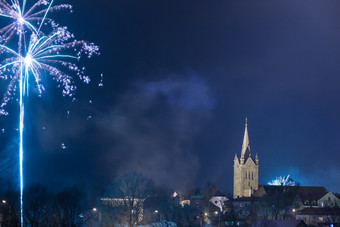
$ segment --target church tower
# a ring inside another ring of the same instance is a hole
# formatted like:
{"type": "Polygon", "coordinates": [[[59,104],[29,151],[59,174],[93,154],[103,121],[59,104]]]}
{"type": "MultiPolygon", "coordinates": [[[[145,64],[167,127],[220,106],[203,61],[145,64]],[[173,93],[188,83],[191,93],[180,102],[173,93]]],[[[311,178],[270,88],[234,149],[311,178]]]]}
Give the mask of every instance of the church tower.
{"type": "Polygon", "coordinates": [[[252,157],[249,143],[249,139],[247,125],[247,119],[246,117],[245,129],[242,147],[241,154],[240,158],[237,157],[237,154],[235,154],[234,163],[234,187],[233,198],[244,197],[251,197],[254,191],[258,189],[258,173],[259,161],[257,153],[254,160],[252,157]]]}

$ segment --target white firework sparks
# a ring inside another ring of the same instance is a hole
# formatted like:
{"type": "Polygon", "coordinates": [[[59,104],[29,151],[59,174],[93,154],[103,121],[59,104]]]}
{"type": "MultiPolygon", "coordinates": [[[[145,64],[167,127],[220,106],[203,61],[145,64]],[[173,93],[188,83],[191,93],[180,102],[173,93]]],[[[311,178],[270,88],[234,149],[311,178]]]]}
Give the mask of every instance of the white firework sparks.
{"type": "Polygon", "coordinates": [[[39,0],[34,3],[29,9],[27,6],[27,1],[25,0],[20,3],[19,0],[0,0],[0,16],[10,19],[10,21],[8,25],[0,29],[0,40],[6,44],[11,38],[17,34],[19,37],[19,44],[20,50],[22,44],[21,40],[24,39],[25,32],[29,32],[39,34],[41,31],[41,27],[44,23],[45,25],[50,24],[52,28],[57,28],[58,24],[51,18],[47,17],[48,13],[49,12],[61,10],[67,10],[72,11],[72,6],[68,4],[63,4],[52,6],[53,0],[39,0]]]}
{"type": "Polygon", "coordinates": [[[62,141],[61,145],[61,149],[63,149],[63,150],[68,148],[62,141]]]}
{"type": "Polygon", "coordinates": [[[98,87],[103,87],[103,74],[100,75],[101,79],[100,77],[100,83],[99,81],[98,87]]]}
{"type": "Polygon", "coordinates": [[[0,64],[0,79],[9,80],[6,93],[0,106],[0,115],[5,115],[9,114],[4,109],[9,100],[13,97],[18,85],[19,89],[19,104],[20,108],[19,125],[20,142],[19,149],[20,183],[20,200],[21,226],[23,226],[23,142],[24,116],[24,102],[23,97],[28,94],[30,82],[34,81],[36,89],[40,95],[44,89],[43,82],[46,77],[50,77],[58,82],[64,96],[72,96],[76,87],[71,75],[76,75],[85,83],[89,83],[90,79],[85,73],[85,67],[79,68],[76,63],[84,54],[88,57],[98,54],[99,47],[89,42],[74,40],[74,36],[68,31],[66,27],[61,27],[52,19],[47,17],[49,12],[58,10],[67,9],[71,11],[72,7],[67,4],[52,6],[53,0],[38,0],[34,2],[28,8],[27,0],[0,0],[0,16],[11,20],[9,24],[0,30],[0,55],[2,56],[0,64]],[[51,32],[47,36],[42,30],[42,25],[48,25],[45,32],[51,32]],[[14,36],[18,37],[17,41],[11,41],[14,36]]]}
{"type": "MultiPolygon", "coordinates": [[[[61,27],[52,32],[50,35],[38,37],[35,33],[31,34],[30,42],[24,56],[4,45],[0,45],[0,50],[3,54],[7,53],[7,57],[3,59],[0,65],[1,79],[10,79],[4,99],[1,105],[1,109],[6,105],[16,88],[16,83],[22,76],[23,82],[23,95],[26,95],[31,81],[30,77],[34,78],[36,85],[36,89],[40,95],[45,90],[42,82],[45,77],[49,76],[58,82],[64,96],[72,96],[76,88],[71,74],[77,75],[85,83],[87,83],[89,77],[85,73],[85,67],[79,68],[76,63],[84,53],[88,57],[98,54],[99,47],[92,43],[81,41],[71,41],[74,37],[71,33],[67,31],[66,27],[61,27]]],[[[6,113],[3,109],[2,113],[6,113]]]]}
{"type": "Polygon", "coordinates": [[[297,184],[293,181],[292,177],[291,179],[289,174],[287,177],[284,177],[280,176],[273,180],[269,182],[268,181],[268,185],[281,186],[294,186],[297,184]]]}

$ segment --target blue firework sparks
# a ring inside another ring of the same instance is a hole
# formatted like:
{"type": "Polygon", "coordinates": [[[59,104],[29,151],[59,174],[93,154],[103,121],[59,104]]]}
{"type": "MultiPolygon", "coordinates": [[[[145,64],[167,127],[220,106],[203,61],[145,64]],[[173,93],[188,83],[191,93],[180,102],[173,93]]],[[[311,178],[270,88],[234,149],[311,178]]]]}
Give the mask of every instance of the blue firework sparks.
{"type": "Polygon", "coordinates": [[[268,181],[268,185],[281,186],[295,186],[296,184],[292,178],[291,178],[289,174],[287,177],[284,177],[280,176],[269,182],[268,181]]]}
{"type": "MultiPolygon", "coordinates": [[[[24,38],[25,32],[37,33],[42,33],[41,28],[43,24],[49,25],[53,28],[57,28],[58,24],[51,18],[47,17],[48,13],[53,11],[66,10],[72,11],[72,6],[68,4],[63,4],[52,6],[53,1],[45,0],[39,0],[34,3],[29,9],[27,6],[27,1],[25,0],[20,3],[19,0],[0,0],[0,16],[10,19],[8,25],[0,29],[0,40],[6,43],[7,42],[16,35],[18,35],[20,40],[24,38]]],[[[19,42],[19,46],[20,48],[23,42],[19,42]]]]}
{"type": "Polygon", "coordinates": [[[0,65],[0,78],[9,81],[6,92],[0,107],[0,115],[6,115],[9,113],[4,108],[13,97],[19,86],[19,104],[20,110],[19,119],[19,128],[20,140],[19,151],[20,173],[20,192],[21,214],[21,226],[23,226],[23,159],[24,104],[23,97],[27,95],[29,91],[29,83],[33,77],[35,83],[35,87],[40,95],[44,90],[43,82],[47,76],[57,81],[62,90],[63,96],[72,96],[76,88],[72,75],[76,75],[85,83],[90,83],[90,78],[85,73],[85,68],[77,65],[80,59],[84,55],[88,57],[99,54],[99,47],[92,43],[84,41],[78,41],[74,39],[74,35],[67,30],[67,27],[61,27],[52,19],[48,17],[48,12],[59,10],[66,9],[71,11],[72,7],[67,4],[52,6],[53,0],[36,0],[28,10],[26,0],[21,1],[17,0],[0,0],[0,16],[7,18],[11,20],[9,24],[0,30],[0,54],[2,58],[0,65]],[[47,35],[42,31],[46,28],[47,31],[52,31],[47,35]],[[14,37],[18,37],[17,41],[10,42],[14,37]]]}

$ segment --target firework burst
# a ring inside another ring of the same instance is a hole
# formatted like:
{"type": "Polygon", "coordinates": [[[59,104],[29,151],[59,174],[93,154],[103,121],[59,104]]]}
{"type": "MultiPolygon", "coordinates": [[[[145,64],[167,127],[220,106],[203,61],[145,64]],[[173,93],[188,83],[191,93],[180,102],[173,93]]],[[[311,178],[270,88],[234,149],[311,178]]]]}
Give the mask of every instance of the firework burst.
{"type": "Polygon", "coordinates": [[[0,16],[11,19],[11,22],[0,30],[0,54],[3,59],[0,64],[0,78],[9,81],[6,92],[0,107],[0,115],[7,115],[5,108],[9,100],[14,97],[18,85],[19,89],[19,104],[20,110],[19,119],[19,133],[20,139],[19,152],[20,174],[20,194],[21,216],[21,227],[23,225],[23,153],[24,107],[23,97],[28,94],[30,81],[34,81],[36,89],[40,95],[44,90],[43,82],[47,76],[57,81],[62,90],[63,96],[72,96],[76,88],[72,75],[76,75],[85,83],[89,83],[90,79],[85,73],[85,67],[77,67],[77,63],[83,55],[90,57],[99,54],[99,47],[89,42],[75,40],[73,34],[68,31],[66,27],[61,27],[52,19],[47,17],[50,11],[65,9],[71,10],[71,6],[67,4],[52,6],[53,0],[38,0],[27,10],[27,1],[25,0],[20,4],[19,0],[0,0],[0,16]],[[53,30],[49,35],[45,35],[42,31],[42,25],[49,25],[47,30],[53,30]],[[18,38],[18,41],[9,42],[16,34],[18,38]]]}
{"type": "Polygon", "coordinates": [[[268,181],[268,185],[281,186],[295,186],[296,184],[292,178],[291,178],[289,174],[287,177],[281,177],[283,176],[278,177],[275,179],[269,182],[268,181]]]}
{"type": "Polygon", "coordinates": [[[9,24],[1,29],[0,30],[0,42],[6,43],[17,34],[19,38],[19,50],[20,50],[22,43],[25,38],[25,33],[28,32],[37,34],[42,33],[41,28],[43,24],[47,25],[49,24],[54,29],[58,27],[58,23],[57,23],[51,18],[47,17],[48,12],[63,10],[67,10],[72,11],[72,6],[68,4],[63,4],[52,6],[53,1],[45,0],[39,0],[34,3],[29,9],[27,6],[27,1],[25,0],[20,4],[19,0],[12,0],[9,2],[6,0],[0,0],[0,16],[4,17],[9,19],[9,24]]]}
{"type": "Polygon", "coordinates": [[[23,55],[12,49],[4,45],[0,45],[0,51],[8,56],[1,62],[0,70],[1,78],[10,81],[1,106],[1,114],[8,114],[4,109],[7,103],[16,91],[16,82],[22,78],[23,82],[23,95],[27,95],[29,88],[29,83],[32,77],[36,85],[35,87],[40,95],[44,90],[43,79],[48,76],[57,81],[62,89],[62,94],[65,96],[72,96],[76,88],[72,75],[76,75],[85,83],[90,83],[90,77],[85,74],[85,67],[80,68],[76,64],[84,54],[89,58],[95,55],[99,54],[99,47],[92,43],[74,40],[74,35],[68,32],[66,27],[59,27],[47,36],[38,36],[34,33],[31,34],[30,41],[24,56],[23,55]]]}

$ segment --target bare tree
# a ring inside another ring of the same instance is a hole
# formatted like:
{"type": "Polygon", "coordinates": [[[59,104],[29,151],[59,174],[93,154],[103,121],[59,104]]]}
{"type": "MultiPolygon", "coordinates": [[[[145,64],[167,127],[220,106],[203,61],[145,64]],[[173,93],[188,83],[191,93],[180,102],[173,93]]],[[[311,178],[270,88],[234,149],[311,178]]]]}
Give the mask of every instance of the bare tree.
{"type": "Polygon", "coordinates": [[[78,188],[67,188],[58,193],[55,197],[53,207],[54,205],[54,218],[56,221],[58,226],[64,226],[73,227],[77,226],[77,223],[81,222],[81,215],[85,208],[85,195],[83,191],[78,188]]]}
{"type": "Polygon", "coordinates": [[[25,218],[29,223],[31,227],[33,227],[41,225],[42,220],[45,215],[46,215],[47,211],[46,212],[47,198],[47,189],[43,186],[39,184],[34,184],[25,188],[24,195],[24,214],[25,218]]]}
{"type": "MultiPolygon", "coordinates": [[[[114,209],[115,214],[115,218],[122,224],[126,224],[130,227],[135,226],[141,223],[142,219],[143,205],[143,201],[152,193],[153,189],[153,181],[141,174],[142,173],[131,172],[121,177],[115,182],[113,186],[106,195],[110,197],[106,201],[102,201],[108,206],[116,207],[119,209],[114,209]]],[[[106,209],[110,209],[107,206],[106,209]]]]}
{"type": "MultiPolygon", "coordinates": [[[[281,215],[283,219],[285,215],[285,211],[294,204],[295,200],[296,200],[299,189],[299,186],[278,186],[274,188],[274,191],[264,196],[262,202],[260,209],[258,209],[258,213],[263,213],[268,217],[268,215],[272,219],[278,219],[281,215]]],[[[259,214],[257,215],[260,216],[259,214]]]]}
{"type": "Polygon", "coordinates": [[[20,193],[16,186],[14,182],[10,180],[5,180],[3,185],[4,189],[1,196],[1,210],[0,210],[3,216],[3,221],[1,226],[7,227],[14,227],[19,226],[20,216],[20,206],[19,197],[20,193]]]}

